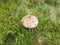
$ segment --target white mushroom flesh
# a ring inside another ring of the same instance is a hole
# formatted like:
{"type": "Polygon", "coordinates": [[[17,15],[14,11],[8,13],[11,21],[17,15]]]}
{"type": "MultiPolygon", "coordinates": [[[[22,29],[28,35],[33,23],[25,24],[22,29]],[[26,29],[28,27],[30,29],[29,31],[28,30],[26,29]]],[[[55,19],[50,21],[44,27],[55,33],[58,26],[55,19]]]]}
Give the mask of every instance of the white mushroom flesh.
{"type": "Polygon", "coordinates": [[[37,26],[38,25],[38,21],[37,17],[36,17],[32,15],[27,15],[22,18],[23,26],[27,28],[33,28],[37,26]]]}

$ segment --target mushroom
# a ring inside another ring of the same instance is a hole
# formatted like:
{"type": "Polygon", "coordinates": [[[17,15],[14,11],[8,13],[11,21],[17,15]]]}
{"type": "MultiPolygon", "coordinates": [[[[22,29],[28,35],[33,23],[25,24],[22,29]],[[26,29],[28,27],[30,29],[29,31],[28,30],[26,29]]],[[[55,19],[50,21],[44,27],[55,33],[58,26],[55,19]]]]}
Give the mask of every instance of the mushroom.
{"type": "Polygon", "coordinates": [[[27,28],[31,28],[33,32],[34,28],[38,25],[38,20],[36,16],[31,15],[27,15],[22,18],[22,22],[23,26],[27,28]]]}

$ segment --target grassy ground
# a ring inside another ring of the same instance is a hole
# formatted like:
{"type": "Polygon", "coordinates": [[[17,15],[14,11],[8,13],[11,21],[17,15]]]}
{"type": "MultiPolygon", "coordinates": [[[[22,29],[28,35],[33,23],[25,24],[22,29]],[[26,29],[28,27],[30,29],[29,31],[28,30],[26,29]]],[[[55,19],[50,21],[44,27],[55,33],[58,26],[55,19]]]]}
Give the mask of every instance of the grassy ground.
{"type": "Polygon", "coordinates": [[[0,45],[60,45],[60,0],[0,0],[0,45]],[[26,14],[31,14],[36,16],[39,20],[39,24],[38,25],[35,29],[35,32],[33,33],[32,34],[31,29],[28,29],[22,26],[21,20],[23,16],[28,15],[26,14]]]}

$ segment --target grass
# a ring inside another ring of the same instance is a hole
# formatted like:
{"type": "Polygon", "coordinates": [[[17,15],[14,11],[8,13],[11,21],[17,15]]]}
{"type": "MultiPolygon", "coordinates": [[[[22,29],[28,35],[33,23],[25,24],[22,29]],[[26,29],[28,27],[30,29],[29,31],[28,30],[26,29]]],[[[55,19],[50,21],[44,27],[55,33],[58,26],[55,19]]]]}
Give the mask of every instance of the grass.
{"type": "Polygon", "coordinates": [[[60,0],[0,0],[0,45],[60,45],[60,0]],[[24,27],[23,26],[21,22],[22,17],[28,14],[31,14],[37,17],[39,21],[39,23],[37,27],[36,26],[34,34],[33,32],[32,34],[31,29],[28,29],[24,27]]]}

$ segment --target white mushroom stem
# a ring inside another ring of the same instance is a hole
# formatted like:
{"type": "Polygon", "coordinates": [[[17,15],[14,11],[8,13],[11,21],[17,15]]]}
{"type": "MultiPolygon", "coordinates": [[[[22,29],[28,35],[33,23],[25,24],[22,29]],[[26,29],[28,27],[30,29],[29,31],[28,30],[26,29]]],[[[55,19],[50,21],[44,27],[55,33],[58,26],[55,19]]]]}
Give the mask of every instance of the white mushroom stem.
{"type": "Polygon", "coordinates": [[[33,28],[31,28],[31,32],[34,33],[35,31],[35,29],[33,28]]]}

